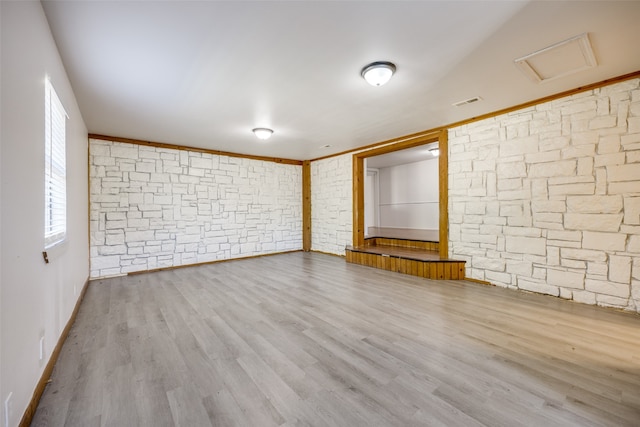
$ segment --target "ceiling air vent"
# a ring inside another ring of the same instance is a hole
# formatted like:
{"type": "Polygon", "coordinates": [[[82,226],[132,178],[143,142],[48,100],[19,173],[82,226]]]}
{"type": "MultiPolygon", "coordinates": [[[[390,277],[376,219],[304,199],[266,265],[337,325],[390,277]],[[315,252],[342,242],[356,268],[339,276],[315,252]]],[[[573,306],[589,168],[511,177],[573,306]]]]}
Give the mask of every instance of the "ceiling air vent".
{"type": "Polygon", "coordinates": [[[513,61],[519,69],[530,79],[536,83],[542,83],[588,69],[596,66],[597,62],[589,40],[588,34],[584,33],[517,59],[513,61]]]}
{"type": "Polygon", "coordinates": [[[468,99],[456,102],[452,104],[453,106],[458,107],[469,104],[477,102],[483,99],[480,97],[474,97],[468,99]]]}

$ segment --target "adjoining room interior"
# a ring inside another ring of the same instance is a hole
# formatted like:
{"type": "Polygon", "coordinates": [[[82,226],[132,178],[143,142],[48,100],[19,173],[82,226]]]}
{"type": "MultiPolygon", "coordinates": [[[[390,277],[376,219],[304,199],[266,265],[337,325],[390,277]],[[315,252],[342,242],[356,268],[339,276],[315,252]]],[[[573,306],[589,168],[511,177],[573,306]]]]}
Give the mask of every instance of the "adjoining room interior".
{"type": "Polygon", "coordinates": [[[449,258],[448,253],[448,219],[447,154],[439,155],[448,151],[446,132],[433,132],[411,137],[394,144],[385,145],[354,154],[353,187],[353,213],[354,217],[353,244],[346,247],[346,260],[349,262],[431,279],[450,280],[461,280],[465,278],[465,260],[449,258]],[[372,217],[379,222],[372,227],[367,224],[367,213],[372,217]],[[371,161],[382,168],[374,169],[369,167],[371,161]],[[374,204],[367,203],[367,195],[374,204]],[[408,159],[418,160],[407,164],[408,159]]]}
{"type": "Polygon", "coordinates": [[[0,1],[0,426],[210,426],[529,425],[637,426],[640,415],[640,57],[640,1],[334,1],[330,2],[246,1],[0,1]],[[412,160],[389,160],[403,153],[412,160]]]}
{"type": "MultiPolygon", "coordinates": [[[[441,150],[447,151],[447,136],[445,132],[428,132],[397,140],[393,143],[354,153],[353,158],[354,165],[353,172],[353,209],[354,221],[353,238],[354,246],[361,246],[366,238],[393,238],[431,241],[435,243],[447,241],[447,229],[440,226],[447,223],[448,210],[447,167],[447,155],[440,156],[441,150]]],[[[446,251],[442,251],[443,257],[446,257],[446,251]]]]}
{"type": "Polygon", "coordinates": [[[439,205],[438,160],[439,151],[437,142],[366,158],[365,163],[366,174],[365,186],[365,238],[372,237],[402,238],[418,240],[428,240],[437,242],[439,238],[439,205]]]}

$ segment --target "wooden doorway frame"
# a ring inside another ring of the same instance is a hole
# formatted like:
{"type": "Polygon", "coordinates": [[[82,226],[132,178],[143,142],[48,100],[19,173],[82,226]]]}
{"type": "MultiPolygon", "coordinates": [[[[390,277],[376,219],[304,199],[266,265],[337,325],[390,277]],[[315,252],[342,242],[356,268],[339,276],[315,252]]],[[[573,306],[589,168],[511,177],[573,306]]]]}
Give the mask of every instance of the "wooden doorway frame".
{"type": "Polygon", "coordinates": [[[448,259],[448,134],[447,129],[440,130],[403,138],[398,141],[372,149],[353,154],[353,246],[362,246],[364,242],[364,159],[370,157],[376,156],[431,143],[437,142],[439,147],[439,233],[439,254],[441,259],[448,259]]]}

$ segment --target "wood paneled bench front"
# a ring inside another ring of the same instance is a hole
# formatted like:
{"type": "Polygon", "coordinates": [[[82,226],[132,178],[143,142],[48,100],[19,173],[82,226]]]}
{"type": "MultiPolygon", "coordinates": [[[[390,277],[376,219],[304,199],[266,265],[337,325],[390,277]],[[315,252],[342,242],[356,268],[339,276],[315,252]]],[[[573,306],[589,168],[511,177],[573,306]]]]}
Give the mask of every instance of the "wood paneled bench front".
{"type": "Polygon", "coordinates": [[[405,241],[394,239],[391,243],[388,238],[381,241],[377,237],[375,242],[368,241],[364,246],[355,247],[351,246],[346,247],[346,258],[347,262],[431,279],[450,280],[465,280],[465,261],[448,259],[441,259],[438,253],[438,242],[427,242],[405,241]]]}

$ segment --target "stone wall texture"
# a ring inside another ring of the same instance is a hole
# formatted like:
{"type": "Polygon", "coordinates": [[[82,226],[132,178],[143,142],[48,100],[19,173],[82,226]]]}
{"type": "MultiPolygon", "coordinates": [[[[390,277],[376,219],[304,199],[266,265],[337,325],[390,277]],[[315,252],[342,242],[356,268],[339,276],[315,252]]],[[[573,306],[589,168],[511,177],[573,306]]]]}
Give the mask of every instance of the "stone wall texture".
{"type": "Polygon", "coordinates": [[[449,130],[449,256],[467,260],[467,276],[501,286],[548,294],[584,303],[617,307],[640,312],[640,79],[634,79],[458,127],[449,130]]]}
{"type": "Polygon", "coordinates": [[[234,157],[116,142],[90,140],[90,253],[92,278],[119,275],[133,272],[302,249],[302,166],[234,157]]]}
{"type": "Polygon", "coordinates": [[[345,246],[352,244],[352,228],[353,216],[352,183],[353,157],[351,153],[312,162],[311,161],[312,250],[339,255],[345,255],[345,246]]]}

